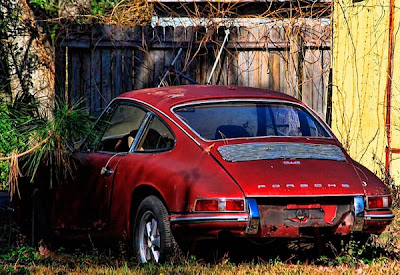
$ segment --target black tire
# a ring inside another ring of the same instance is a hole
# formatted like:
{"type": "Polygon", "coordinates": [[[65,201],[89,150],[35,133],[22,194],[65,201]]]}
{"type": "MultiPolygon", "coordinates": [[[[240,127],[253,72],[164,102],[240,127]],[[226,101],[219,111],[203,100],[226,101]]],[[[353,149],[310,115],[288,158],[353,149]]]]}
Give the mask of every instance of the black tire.
{"type": "Polygon", "coordinates": [[[157,263],[174,262],[176,257],[177,246],[171,231],[168,212],[161,200],[155,196],[147,196],[140,204],[138,208],[134,223],[133,234],[134,237],[133,242],[133,247],[139,263],[148,263],[146,262],[157,263]]]}

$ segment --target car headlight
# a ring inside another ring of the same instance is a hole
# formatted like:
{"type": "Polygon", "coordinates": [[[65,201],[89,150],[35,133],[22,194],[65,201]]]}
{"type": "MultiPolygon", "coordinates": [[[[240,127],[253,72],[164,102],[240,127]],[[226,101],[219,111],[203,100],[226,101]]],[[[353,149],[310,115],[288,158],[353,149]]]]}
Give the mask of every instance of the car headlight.
{"type": "Polygon", "coordinates": [[[368,209],[369,209],[390,208],[392,204],[392,199],[390,195],[389,196],[385,195],[387,196],[368,196],[367,199],[367,205],[368,209]]]}
{"type": "Polygon", "coordinates": [[[224,198],[220,199],[197,199],[195,203],[195,207],[194,208],[196,212],[225,211],[241,212],[245,211],[245,206],[244,199],[233,199],[224,198]]]}

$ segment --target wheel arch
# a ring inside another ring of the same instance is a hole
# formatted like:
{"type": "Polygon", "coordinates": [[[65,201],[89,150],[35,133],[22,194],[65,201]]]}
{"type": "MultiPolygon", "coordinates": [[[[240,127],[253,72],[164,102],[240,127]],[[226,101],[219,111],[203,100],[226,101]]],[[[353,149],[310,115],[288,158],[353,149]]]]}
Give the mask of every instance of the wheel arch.
{"type": "Polygon", "coordinates": [[[165,199],[164,198],[159,190],[150,184],[142,184],[138,186],[132,191],[131,198],[130,208],[129,215],[129,231],[131,235],[133,231],[134,221],[134,220],[136,212],[140,204],[143,200],[145,198],[152,195],[157,197],[163,203],[169,213],[169,211],[168,206],[165,199]]]}

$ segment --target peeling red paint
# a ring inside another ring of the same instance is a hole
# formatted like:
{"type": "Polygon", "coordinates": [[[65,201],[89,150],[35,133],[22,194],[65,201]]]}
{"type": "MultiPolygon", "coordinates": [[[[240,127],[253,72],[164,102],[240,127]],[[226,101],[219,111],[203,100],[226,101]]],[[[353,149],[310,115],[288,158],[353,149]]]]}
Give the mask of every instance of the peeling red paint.
{"type": "Polygon", "coordinates": [[[302,205],[292,204],[288,204],[287,207],[287,209],[317,209],[321,208],[321,205],[319,204],[314,204],[302,205]]]}
{"type": "Polygon", "coordinates": [[[335,205],[322,205],[321,207],[325,213],[324,220],[324,222],[331,224],[332,224],[334,219],[336,216],[337,210],[337,206],[335,205]]]}
{"type": "Polygon", "coordinates": [[[339,225],[334,232],[337,234],[344,235],[346,235],[351,234],[354,224],[354,219],[355,221],[354,214],[351,212],[347,214],[339,225]]]}

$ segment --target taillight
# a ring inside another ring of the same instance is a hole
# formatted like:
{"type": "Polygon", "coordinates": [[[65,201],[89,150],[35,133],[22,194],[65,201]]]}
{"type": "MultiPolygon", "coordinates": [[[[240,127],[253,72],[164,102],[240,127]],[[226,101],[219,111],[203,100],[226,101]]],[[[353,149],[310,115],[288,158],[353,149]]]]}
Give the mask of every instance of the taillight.
{"type": "Polygon", "coordinates": [[[368,203],[368,208],[370,209],[383,208],[387,208],[391,207],[392,203],[392,199],[391,196],[376,196],[374,197],[367,197],[368,203]]]}
{"type": "Polygon", "coordinates": [[[195,208],[195,211],[218,211],[218,200],[197,200],[195,208]]]}
{"type": "Polygon", "coordinates": [[[244,211],[245,209],[244,199],[197,199],[195,205],[195,211],[201,212],[216,211],[244,211]]]}
{"type": "Polygon", "coordinates": [[[244,200],[226,200],[226,211],[244,211],[244,200]]]}

